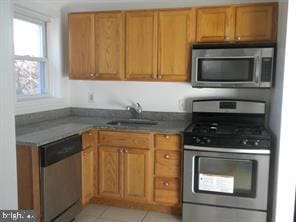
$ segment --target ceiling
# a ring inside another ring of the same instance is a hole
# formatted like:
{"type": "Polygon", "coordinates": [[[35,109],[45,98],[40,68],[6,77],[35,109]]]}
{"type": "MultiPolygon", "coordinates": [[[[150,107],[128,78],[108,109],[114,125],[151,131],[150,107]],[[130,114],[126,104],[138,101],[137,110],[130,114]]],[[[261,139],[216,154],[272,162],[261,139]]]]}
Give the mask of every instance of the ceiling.
{"type": "Polygon", "coordinates": [[[69,12],[72,11],[93,11],[108,10],[129,9],[152,8],[182,7],[191,6],[227,4],[232,3],[238,3],[261,2],[265,2],[276,1],[274,0],[262,0],[258,1],[254,0],[13,0],[13,3],[17,5],[51,17],[56,17],[60,15],[61,11],[69,12]]]}

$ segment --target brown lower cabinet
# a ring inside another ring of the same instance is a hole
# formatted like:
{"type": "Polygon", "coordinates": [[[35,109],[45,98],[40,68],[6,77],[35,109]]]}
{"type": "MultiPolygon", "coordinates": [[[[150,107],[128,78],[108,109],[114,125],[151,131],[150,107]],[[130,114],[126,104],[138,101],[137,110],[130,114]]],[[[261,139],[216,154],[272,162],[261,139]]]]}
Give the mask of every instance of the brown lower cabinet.
{"type": "Polygon", "coordinates": [[[112,204],[118,206],[129,207],[175,213],[180,213],[181,187],[181,153],[182,137],[178,134],[161,134],[103,130],[98,132],[97,163],[97,191],[93,200],[95,202],[112,204]]]}
{"type": "Polygon", "coordinates": [[[151,202],[151,180],[152,176],[150,154],[150,150],[131,148],[110,147],[106,146],[99,146],[99,169],[98,173],[99,183],[99,194],[101,197],[141,202],[151,202]]]}

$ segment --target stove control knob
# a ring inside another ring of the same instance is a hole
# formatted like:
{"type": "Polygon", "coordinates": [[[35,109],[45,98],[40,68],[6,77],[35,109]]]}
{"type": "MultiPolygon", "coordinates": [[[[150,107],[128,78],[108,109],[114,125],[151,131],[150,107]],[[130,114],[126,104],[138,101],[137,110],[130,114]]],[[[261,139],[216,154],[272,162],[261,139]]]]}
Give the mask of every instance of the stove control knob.
{"type": "Polygon", "coordinates": [[[248,143],[248,139],[245,139],[242,141],[243,145],[247,145],[248,143]]]}
{"type": "Polygon", "coordinates": [[[199,137],[196,137],[195,140],[195,141],[198,145],[201,141],[199,137]]]}
{"type": "Polygon", "coordinates": [[[210,144],[211,142],[212,141],[208,138],[205,138],[205,142],[206,144],[210,144]]]}
{"type": "Polygon", "coordinates": [[[260,140],[256,140],[254,143],[255,146],[258,146],[260,142],[260,140]]]}

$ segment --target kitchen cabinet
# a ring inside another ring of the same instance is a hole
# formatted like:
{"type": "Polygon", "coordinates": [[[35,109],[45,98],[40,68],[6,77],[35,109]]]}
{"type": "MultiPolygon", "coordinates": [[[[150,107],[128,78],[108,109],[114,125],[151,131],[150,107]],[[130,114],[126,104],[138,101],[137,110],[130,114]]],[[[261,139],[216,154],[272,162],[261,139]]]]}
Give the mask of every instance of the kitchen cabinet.
{"type": "Polygon", "coordinates": [[[264,4],[229,5],[231,6],[199,8],[197,10],[197,29],[196,42],[230,42],[267,41],[269,42],[276,41],[277,13],[277,3],[262,3],[264,4]]]}
{"type": "Polygon", "coordinates": [[[125,51],[124,49],[125,45],[124,40],[125,36],[124,17],[124,12],[103,12],[101,13],[96,13],[95,18],[95,60],[96,66],[95,78],[101,80],[120,80],[124,78],[124,57],[125,51]]]}
{"type": "Polygon", "coordinates": [[[185,81],[189,80],[189,67],[190,61],[191,45],[194,41],[195,37],[195,24],[196,20],[195,15],[195,9],[181,9],[179,10],[163,10],[159,11],[159,31],[158,64],[158,79],[162,81],[185,81]]]}
{"type": "Polygon", "coordinates": [[[134,12],[127,12],[126,15],[126,80],[151,80],[156,79],[157,75],[157,15],[157,11],[138,11],[134,12]]]}
{"type": "Polygon", "coordinates": [[[94,21],[94,14],[90,13],[74,13],[69,15],[68,19],[69,33],[69,75],[71,79],[89,79],[95,77],[95,44],[94,21]]]}
{"type": "Polygon", "coordinates": [[[100,131],[99,134],[99,169],[98,173],[99,183],[99,196],[108,199],[118,199],[126,201],[147,203],[152,201],[153,165],[151,158],[151,135],[147,133],[125,132],[115,131],[100,131]]]}
{"type": "Polygon", "coordinates": [[[225,7],[219,7],[201,8],[197,10],[197,23],[196,40],[199,42],[213,42],[234,41],[234,7],[228,6],[230,7],[225,7]]]}
{"type": "Polygon", "coordinates": [[[90,202],[90,201],[94,195],[94,150],[93,148],[89,148],[83,151],[82,152],[82,198],[82,205],[85,205],[90,202]]]}
{"type": "Polygon", "coordinates": [[[81,164],[82,186],[82,205],[84,206],[90,202],[94,195],[94,184],[95,174],[94,176],[95,170],[95,155],[96,135],[96,131],[97,130],[93,129],[82,134],[82,150],[83,148],[81,155],[81,164]]]}
{"type": "Polygon", "coordinates": [[[276,41],[276,29],[277,21],[276,23],[277,11],[277,3],[271,3],[269,4],[261,4],[236,6],[236,16],[235,29],[235,41],[276,41]]]}
{"type": "Polygon", "coordinates": [[[122,182],[122,167],[123,163],[122,148],[117,147],[101,146],[98,148],[99,152],[99,170],[98,174],[99,182],[99,195],[103,197],[108,197],[121,199],[123,197],[122,182]]]}
{"type": "Polygon", "coordinates": [[[182,138],[180,134],[155,134],[155,167],[154,190],[154,200],[157,204],[171,206],[180,206],[181,196],[181,157],[182,138]]]}
{"type": "Polygon", "coordinates": [[[124,149],[124,195],[126,200],[141,202],[147,202],[145,203],[151,202],[152,198],[151,197],[152,166],[150,155],[150,151],[141,149],[129,148],[124,149]]]}

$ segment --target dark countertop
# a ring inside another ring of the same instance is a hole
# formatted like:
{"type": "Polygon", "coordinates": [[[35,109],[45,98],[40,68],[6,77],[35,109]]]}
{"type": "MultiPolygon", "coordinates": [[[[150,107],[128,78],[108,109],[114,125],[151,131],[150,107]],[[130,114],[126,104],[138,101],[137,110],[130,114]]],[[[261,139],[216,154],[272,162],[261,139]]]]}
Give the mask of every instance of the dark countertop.
{"type": "Polygon", "coordinates": [[[159,123],[156,125],[127,125],[123,126],[113,125],[106,124],[110,121],[115,120],[114,118],[88,117],[74,116],[70,116],[62,118],[58,118],[54,120],[44,121],[32,124],[28,124],[21,126],[16,126],[16,141],[17,145],[22,145],[39,146],[76,134],[80,134],[92,128],[120,130],[150,132],[175,133],[179,133],[183,131],[189,125],[190,121],[186,120],[166,120],[156,121],[159,123]]]}

